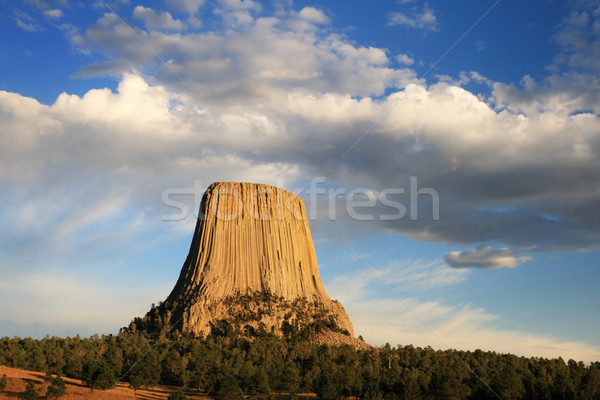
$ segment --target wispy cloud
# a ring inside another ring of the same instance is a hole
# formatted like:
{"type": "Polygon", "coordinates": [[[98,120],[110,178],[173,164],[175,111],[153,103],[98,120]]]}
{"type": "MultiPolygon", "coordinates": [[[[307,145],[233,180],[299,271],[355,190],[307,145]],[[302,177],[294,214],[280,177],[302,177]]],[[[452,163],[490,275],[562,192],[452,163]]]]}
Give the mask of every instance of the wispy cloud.
{"type": "Polygon", "coordinates": [[[468,276],[468,271],[451,269],[439,262],[426,262],[419,260],[415,261],[394,261],[375,271],[365,270],[352,274],[339,276],[327,285],[332,294],[344,293],[344,300],[351,301],[366,298],[373,294],[372,286],[376,281],[377,276],[386,282],[404,293],[408,292],[413,293],[454,285],[464,282],[468,276]]]}
{"type": "Polygon", "coordinates": [[[79,334],[86,336],[99,332],[108,333],[116,333],[118,329],[128,324],[134,316],[143,315],[148,309],[152,301],[158,301],[167,296],[170,285],[152,286],[142,286],[149,283],[138,277],[134,279],[127,277],[121,280],[110,280],[110,285],[106,285],[106,277],[101,273],[82,270],[76,271],[67,276],[47,270],[32,277],[28,274],[12,275],[10,280],[3,279],[0,283],[0,299],[3,304],[11,306],[5,308],[0,318],[3,328],[2,335],[12,335],[41,337],[47,334],[66,336],[73,336],[79,334]]]}
{"type": "Polygon", "coordinates": [[[24,30],[32,32],[42,31],[43,27],[37,22],[37,20],[24,11],[14,8],[12,12],[13,19],[18,27],[24,30]]]}
{"type": "Polygon", "coordinates": [[[196,13],[201,6],[205,3],[205,0],[166,0],[166,4],[168,8],[174,11],[183,11],[192,14],[196,13]]]}
{"type": "Polygon", "coordinates": [[[69,0],[25,0],[24,2],[38,8],[39,9],[44,10],[61,7],[67,6],[69,4],[69,0]]]}
{"type": "Polygon", "coordinates": [[[427,31],[437,31],[439,28],[438,20],[433,10],[426,4],[425,5],[422,11],[414,10],[410,12],[388,12],[387,17],[388,25],[397,25],[415,29],[421,29],[427,31]]]}
{"type": "Polygon", "coordinates": [[[589,362],[600,359],[600,348],[582,342],[566,341],[548,335],[510,330],[499,327],[502,317],[470,304],[450,304],[438,295],[436,300],[424,300],[426,289],[462,283],[466,278],[466,274],[454,274],[457,270],[433,264],[405,263],[402,268],[392,268],[396,273],[391,273],[389,267],[353,273],[338,277],[326,286],[329,293],[343,303],[351,319],[357,335],[362,335],[367,342],[375,345],[392,344],[424,346],[446,349],[474,350],[478,349],[515,354],[529,357],[533,356],[554,358],[559,356],[589,362]],[[386,282],[386,286],[382,285],[380,279],[386,282]]]}
{"type": "Polygon", "coordinates": [[[563,20],[553,38],[559,49],[552,64],[547,67],[552,73],[544,79],[537,81],[530,76],[524,76],[519,86],[497,82],[494,87],[494,96],[497,104],[514,112],[522,112],[526,114],[538,113],[550,109],[562,115],[567,115],[577,111],[590,110],[597,115],[600,111],[600,90],[596,84],[590,86],[590,82],[597,82],[597,77],[600,72],[600,65],[598,61],[600,52],[600,41],[598,37],[600,30],[600,14],[597,1],[576,1],[571,3],[572,10],[563,20]]]}
{"type": "Polygon", "coordinates": [[[415,298],[404,299],[423,321],[429,325],[436,334],[432,334],[400,301],[392,298],[385,300],[373,300],[367,298],[360,302],[346,303],[343,296],[339,296],[353,322],[356,334],[362,334],[366,341],[375,345],[386,344],[399,345],[431,346],[435,348],[446,349],[445,342],[450,348],[473,351],[477,349],[515,354],[528,357],[541,357],[571,359],[587,362],[591,362],[600,359],[600,348],[583,342],[563,340],[544,334],[505,329],[498,326],[501,317],[490,313],[483,309],[467,305],[462,306],[448,305],[441,301],[426,302],[415,298]],[[444,343],[440,342],[438,336],[443,339],[444,343]]]}
{"type": "Polygon", "coordinates": [[[60,19],[63,15],[63,13],[61,9],[51,9],[43,11],[45,12],[42,13],[47,17],[55,19],[60,19]]]}
{"type": "Polygon", "coordinates": [[[485,41],[483,40],[478,40],[475,42],[475,46],[478,51],[484,51],[485,49],[485,41]]]}

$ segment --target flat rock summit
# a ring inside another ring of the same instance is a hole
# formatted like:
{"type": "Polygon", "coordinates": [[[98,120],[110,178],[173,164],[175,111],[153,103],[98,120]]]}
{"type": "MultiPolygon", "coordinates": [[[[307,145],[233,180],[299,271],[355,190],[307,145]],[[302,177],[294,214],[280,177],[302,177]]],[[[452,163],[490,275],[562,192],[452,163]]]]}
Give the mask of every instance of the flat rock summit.
{"type": "Polygon", "coordinates": [[[320,279],[318,265],[304,205],[299,197],[283,189],[263,184],[228,182],[215,182],[204,193],[190,250],[175,287],[164,303],[150,311],[144,319],[145,323],[157,325],[157,318],[164,325],[174,325],[179,332],[202,336],[218,333],[252,336],[261,333],[273,333],[279,336],[303,335],[316,342],[330,344],[352,344],[356,346],[363,342],[353,338],[354,332],[352,324],[342,305],[328,296],[320,279]]]}

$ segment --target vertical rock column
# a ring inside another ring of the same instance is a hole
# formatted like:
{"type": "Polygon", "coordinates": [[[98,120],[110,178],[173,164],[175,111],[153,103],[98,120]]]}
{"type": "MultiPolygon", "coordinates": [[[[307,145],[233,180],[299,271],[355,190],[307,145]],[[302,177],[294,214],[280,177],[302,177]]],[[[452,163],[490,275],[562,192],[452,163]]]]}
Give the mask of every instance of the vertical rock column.
{"type": "Polygon", "coordinates": [[[341,304],[332,301],[321,284],[316,256],[303,202],[298,196],[279,188],[262,184],[227,182],[215,182],[207,189],[202,200],[197,224],[189,253],[176,285],[166,301],[176,301],[190,295],[197,302],[193,315],[188,315],[182,329],[205,334],[211,318],[206,305],[240,294],[263,292],[292,301],[300,297],[319,302],[336,315],[339,326],[353,334],[352,325],[341,304]]]}

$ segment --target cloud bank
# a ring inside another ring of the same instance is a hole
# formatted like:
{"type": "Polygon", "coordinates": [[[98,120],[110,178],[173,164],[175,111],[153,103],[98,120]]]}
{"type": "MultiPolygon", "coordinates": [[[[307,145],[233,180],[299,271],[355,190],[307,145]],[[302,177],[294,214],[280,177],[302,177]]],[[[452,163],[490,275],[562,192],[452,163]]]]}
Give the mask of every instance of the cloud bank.
{"type": "Polygon", "coordinates": [[[587,37],[593,35],[597,11],[585,12],[585,24],[569,16],[557,36],[566,68],[540,83],[524,76],[522,88],[489,81],[492,91],[486,99],[459,86],[472,80],[487,81],[475,71],[465,75],[458,84],[441,81],[431,84],[418,79],[415,70],[396,65],[384,49],[358,46],[327,28],[328,18],[314,7],[271,16],[257,16],[258,7],[231,4],[216,10],[227,26],[231,18],[247,21],[233,29],[184,34],[169,34],[145,27],[137,27],[145,43],[130,40],[132,35],[110,12],[73,39],[73,46],[85,46],[107,56],[107,60],[81,69],[80,75],[105,73],[122,74],[132,68],[158,68],[150,75],[155,84],[190,95],[184,107],[197,103],[190,90],[217,110],[231,129],[215,124],[210,132],[223,131],[231,140],[221,148],[252,162],[255,152],[265,162],[284,163],[350,186],[369,184],[375,191],[390,187],[407,187],[408,177],[417,176],[422,184],[439,191],[442,203],[442,221],[434,223],[426,218],[415,223],[404,221],[386,224],[384,228],[423,240],[460,244],[503,246],[531,251],[576,251],[597,249],[599,215],[594,212],[600,200],[596,188],[600,182],[597,91],[594,85],[573,85],[573,81],[582,78],[573,68],[592,64],[583,60],[596,54],[593,45],[577,47],[578,58],[574,60],[574,30],[587,37]],[[388,115],[345,158],[340,158],[373,123],[391,109],[388,115]],[[153,48],[168,63],[161,65],[145,46],[153,48]],[[245,150],[235,140],[236,135],[253,150],[245,150]],[[267,138],[278,136],[276,144],[267,138]]]}
{"type": "MultiPolygon", "coordinates": [[[[329,18],[321,11],[311,7],[261,17],[259,4],[230,2],[212,10],[224,23],[199,32],[173,33],[168,29],[185,29],[168,11],[137,7],[132,12],[139,41],[114,13],[106,13],[84,31],[71,30],[68,34],[73,47],[103,55],[106,59],[81,68],[79,75],[115,74],[121,81],[117,94],[105,89],[92,90],[81,98],[63,93],[51,107],[13,93],[3,93],[0,102],[4,127],[0,178],[16,193],[26,193],[30,205],[62,183],[68,192],[93,192],[98,183],[87,181],[86,176],[153,176],[155,192],[174,176],[191,176],[211,158],[213,165],[246,165],[258,171],[278,169],[279,181],[295,181],[316,175],[348,187],[365,186],[377,192],[391,187],[407,189],[410,176],[418,177],[420,186],[436,189],[440,196],[440,222],[424,211],[418,220],[378,221],[379,228],[427,241],[466,245],[480,248],[463,254],[452,253],[445,259],[454,266],[495,266],[497,261],[468,261],[474,257],[495,257],[503,252],[571,251],[596,250],[599,237],[600,133],[598,90],[595,85],[573,85],[593,64],[587,61],[596,53],[592,40],[598,20],[597,9],[568,16],[556,39],[564,50],[556,58],[567,68],[538,83],[525,76],[522,88],[491,82],[492,90],[487,99],[451,82],[425,83],[412,69],[396,65],[385,49],[359,46],[328,28],[329,18]],[[386,112],[387,116],[346,155],[347,150],[386,112]],[[583,36],[590,45],[577,47],[577,59],[573,49],[583,36]],[[479,254],[484,247],[490,254],[479,254]]],[[[156,211],[156,204],[141,203],[136,193],[147,193],[146,182],[117,178],[106,193],[120,192],[121,210],[128,207],[156,211]]],[[[499,263],[513,267],[527,260],[526,254],[518,259],[510,257],[499,263]]],[[[10,216],[34,212],[13,202],[10,216]]],[[[474,71],[462,77],[461,82],[486,79],[474,71]]],[[[204,175],[219,179],[215,167],[204,175]]],[[[273,179],[272,172],[254,179],[273,179]]]]}

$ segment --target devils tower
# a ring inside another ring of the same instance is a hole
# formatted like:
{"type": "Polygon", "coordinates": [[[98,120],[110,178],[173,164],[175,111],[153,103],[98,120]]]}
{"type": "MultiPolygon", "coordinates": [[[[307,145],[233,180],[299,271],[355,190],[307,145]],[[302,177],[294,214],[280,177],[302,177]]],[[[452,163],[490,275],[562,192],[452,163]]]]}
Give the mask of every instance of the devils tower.
{"type": "Polygon", "coordinates": [[[303,202],[298,196],[279,188],[262,184],[227,182],[216,182],[209,187],[202,198],[198,219],[189,253],[173,290],[164,303],[150,311],[145,320],[153,316],[162,322],[175,326],[177,331],[202,336],[224,330],[245,334],[265,331],[281,336],[302,332],[317,333],[324,330],[340,337],[345,335],[351,342],[354,334],[352,324],[342,305],[328,296],[321,282],[316,256],[303,202]]]}

